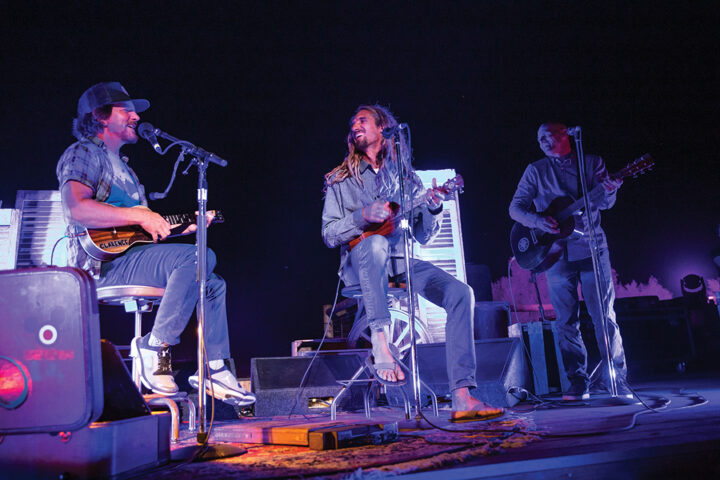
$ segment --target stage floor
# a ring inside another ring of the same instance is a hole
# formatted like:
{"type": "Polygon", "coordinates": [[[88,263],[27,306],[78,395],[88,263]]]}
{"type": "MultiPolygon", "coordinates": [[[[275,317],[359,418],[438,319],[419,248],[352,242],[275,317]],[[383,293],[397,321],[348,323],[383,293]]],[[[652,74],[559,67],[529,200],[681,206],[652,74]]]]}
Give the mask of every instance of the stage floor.
{"type": "MultiPolygon", "coordinates": [[[[441,478],[445,480],[479,478],[525,479],[571,478],[720,478],[720,374],[716,373],[675,375],[632,385],[645,404],[609,405],[606,398],[595,396],[588,402],[568,403],[547,396],[542,403],[523,402],[508,410],[504,417],[490,421],[455,424],[449,422],[449,409],[441,409],[438,417],[432,416],[430,409],[422,410],[430,421],[446,430],[432,429],[426,421],[405,420],[402,409],[385,407],[373,409],[373,420],[368,420],[361,414],[341,413],[333,424],[326,415],[241,419],[216,423],[211,433],[211,444],[231,442],[248,450],[244,455],[216,460],[184,464],[179,461],[132,478],[200,479],[205,478],[378,478],[401,475],[405,478],[422,479],[441,478]],[[291,432],[331,425],[388,424],[398,422],[400,435],[397,441],[383,445],[373,445],[321,451],[295,445],[267,445],[255,442],[271,439],[273,432],[284,432],[285,438],[294,438],[291,432]]],[[[181,431],[182,441],[172,449],[194,444],[195,437],[186,428],[181,431]]]]}

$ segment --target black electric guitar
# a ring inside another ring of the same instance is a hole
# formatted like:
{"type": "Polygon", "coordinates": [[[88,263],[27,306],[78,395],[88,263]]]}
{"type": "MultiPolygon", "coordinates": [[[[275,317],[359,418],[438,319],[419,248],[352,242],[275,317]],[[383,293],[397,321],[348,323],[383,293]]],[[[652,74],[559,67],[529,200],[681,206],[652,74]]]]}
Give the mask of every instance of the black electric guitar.
{"type": "MultiPolygon", "coordinates": [[[[583,198],[576,200],[568,196],[562,196],[554,199],[545,211],[538,213],[543,217],[551,216],[558,221],[559,233],[548,233],[538,228],[530,228],[516,222],[513,226],[510,234],[511,248],[517,262],[522,268],[538,273],[545,271],[555,263],[561,255],[565,244],[564,240],[575,230],[575,215],[580,213],[584,206],[583,198]]],[[[635,177],[654,167],[654,161],[648,153],[632,162],[615,174],[609,176],[614,179],[629,177],[635,177]]],[[[599,184],[589,192],[590,203],[600,202],[605,193],[603,184],[599,184]]]]}
{"type": "MultiPolygon", "coordinates": [[[[90,257],[102,261],[108,261],[115,258],[137,243],[153,243],[152,236],[137,224],[129,226],[94,229],[86,229],[85,233],[79,236],[81,246],[90,257]]],[[[165,238],[180,236],[192,224],[196,223],[197,216],[193,213],[189,214],[168,215],[163,217],[171,226],[171,234],[165,238]]],[[[224,223],[224,218],[219,210],[209,211],[213,216],[212,223],[224,223]]]]}

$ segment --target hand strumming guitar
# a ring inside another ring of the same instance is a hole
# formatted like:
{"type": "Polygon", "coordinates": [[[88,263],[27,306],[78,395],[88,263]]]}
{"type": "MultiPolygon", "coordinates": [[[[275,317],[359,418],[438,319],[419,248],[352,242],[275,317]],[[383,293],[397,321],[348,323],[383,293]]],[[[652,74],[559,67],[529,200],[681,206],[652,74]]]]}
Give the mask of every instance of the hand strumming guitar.
{"type": "Polygon", "coordinates": [[[560,233],[559,224],[557,220],[551,216],[544,217],[540,216],[537,221],[535,227],[545,232],[555,234],[560,233]]]}
{"type": "MultiPolygon", "coordinates": [[[[141,212],[140,220],[137,224],[141,226],[144,230],[152,236],[154,243],[163,240],[171,234],[171,229],[173,226],[168,223],[163,216],[144,207],[132,207],[141,212]]],[[[179,234],[183,235],[192,233],[197,230],[197,224],[191,224],[179,234]]],[[[215,215],[213,210],[206,213],[208,227],[211,224],[215,215]]],[[[195,215],[199,214],[196,210],[195,215]]]]}
{"type": "Polygon", "coordinates": [[[442,202],[448,197],[438,188],[436,178],[433,178],[432,183],[432,187],[427,190],[425,194],[429,210],[437,210],[442,204],[442,202]]]}
{"type": "Polygon", "coordinates": [[[135,214],[139,215],[137,224],[141,226],[147,233],[151,235],[154,243],[164,239],[171,234],[171,226],[161,215],[146,208],[139,208],[135,207],[135,214]]]}
{"type": "Polygon", "coordinates": [[[365,206],[362,211],[363,218],[370,223],[382,223],[392,215],[392,211],[389,202],[380,200],[378,200],[369,205],[365,206]]]}

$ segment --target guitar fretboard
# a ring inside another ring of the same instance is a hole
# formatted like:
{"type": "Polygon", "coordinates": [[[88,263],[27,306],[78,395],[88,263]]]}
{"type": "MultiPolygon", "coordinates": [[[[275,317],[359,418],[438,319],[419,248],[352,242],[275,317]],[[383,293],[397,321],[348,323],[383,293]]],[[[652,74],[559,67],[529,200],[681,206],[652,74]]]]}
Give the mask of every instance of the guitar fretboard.
{"type": "Polygon", "coordinates": [[[164,215],[163,217],[170,225],[186,224],[196,223],[196,217],[194,214],[182,213],[184,214],[164,215]]]}

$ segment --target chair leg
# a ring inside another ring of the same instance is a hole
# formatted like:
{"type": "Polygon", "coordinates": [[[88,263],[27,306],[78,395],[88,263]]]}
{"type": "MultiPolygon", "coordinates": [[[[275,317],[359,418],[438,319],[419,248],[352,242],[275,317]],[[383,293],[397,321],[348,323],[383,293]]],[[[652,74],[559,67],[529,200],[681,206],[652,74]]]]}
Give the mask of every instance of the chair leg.
{"type": "Polygon", "coordinates": [[[150,395],[145,397],[146,401],[149,405],[164,405],[170,410],[171,416],[171,443],[176,444],[179,438],[179,410],[176,402],[170,398],[159,396],[150,395]]]}
{"type": "Polygon", "coordinates": [[[337,405],[340,398],[365,370],[367,368],[365,365],[361,365],[361,366],[355,373],[350,380],[344,382],[342,387],[338,394],[334,396],[330,406],[331,412],[331,420],[336,421],[337,405]]]}
{"type": "Polygon", "coordinates": [[[369,384],[368,384],[367,388],[364,393],[364,405],[365,417],[369,419],[373,418],[372,417],[370,398],[371,393],[374,382],[369,384]]]}
{"type": "Polygon", "coordinates": [[[196,407],[193,401],[190,396],[186,396],[185,399],[186,400],[189,412],[188,419],[188,430],[193,433],[196,429],[196,407]]]}
{"type": "Polygon", "coordinates": [[[437,397],[434,391],[421,379],[420,380],[421,387],[423,387],[430,393],[431,397],[432,406],[433,414],[435,417],[439,416],[438,402],[437,397]]]}
{"type": "MultiPolygon", "coordinates": [[[[140,362],[138,357],[134,357],[132,360],[132,379],[135,384],[140,392],[142,392],[142,387],[140,377],[140,362]]],[[[135,338],[142,338],[142,313],[139,309],[134,312],[135,314],[134,337],[131,342],[135,342],[135,338]]]]}
{"type": "Polygon", "coordinates": [[[411,407],[409,399],[406,392],[404,388],[400,388],[401,393],[402,393],[406,420],[409,420],[411,416],[411,407]]]}

